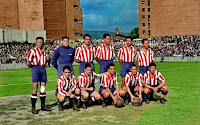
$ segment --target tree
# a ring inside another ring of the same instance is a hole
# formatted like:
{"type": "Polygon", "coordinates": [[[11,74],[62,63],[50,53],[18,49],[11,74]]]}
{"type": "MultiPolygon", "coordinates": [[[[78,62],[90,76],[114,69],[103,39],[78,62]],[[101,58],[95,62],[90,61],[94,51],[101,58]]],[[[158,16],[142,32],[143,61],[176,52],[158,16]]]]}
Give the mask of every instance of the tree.
{"type": "Polygon", "coordinates": [[[139,38],[139,28],[138,27],[134,28],[131,32],[131,37],[134,39],[139,38]]]}

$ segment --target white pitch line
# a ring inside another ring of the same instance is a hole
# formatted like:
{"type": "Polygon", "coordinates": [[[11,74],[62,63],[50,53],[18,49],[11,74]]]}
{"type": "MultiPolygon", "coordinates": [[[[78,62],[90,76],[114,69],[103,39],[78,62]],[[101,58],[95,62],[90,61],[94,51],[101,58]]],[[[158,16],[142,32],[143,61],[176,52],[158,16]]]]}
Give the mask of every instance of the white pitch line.
{"type": "MultiPolygon", "coordinates": [[[[26,94],[24,95],[16,95],[12,96],[0,97],[0,99],[8,98],[15,97],[20,97],[28,95],[29,95],[31,94],[26,94]]],[[[55,92],[55,90],[50,90],[52,91],[48,91],[45,93],[54,92],[55,92]]],[[[40,94],[38,93],[37,93],[38,95],[40,94]]]]}
{"type": "MultiPolygon", "coordinates": [[[[0,87],[4,87],[11,86],[18,85],[20,84],[9,84],[7,85],[0,85],[0,87]]],[[[28,83],[21,83],[20,85],[33,84],[30,82],[26,82],[28,83]]],[[[50,81],[55,81],[53,80],[47,80],[50,81]]]]}
{"type": "MultiPolygon", "coordinates": [[[[169,70],[175,70],[184,69],[188,69],[192,67],[179,67],[179,68],[167,69],[162,69],[162,71],[165,70],[163,71],[167,70],[171,71],[169,70]]],[[[160,70],[159,69],[159,71],[160,71],[160,70]]]]}
{"type": "MultiPolygon", "coordinates": [[[[0,85],[0,87],[4,87],[11,86],[19,85],[20,84],[9,84],[7,85],[0,85]]],[[[26,83],[21,83],[20,85],[33,84],[30,82],[26,83]]],[[[48,80],[47,84],[49,81],[56,81],[54,80],[48,80]]],[[[98,80],[97,78],[96,82],[100,81],[98,80]]],[[[78,78],[77,76],[76,78],[78,78]]]]}

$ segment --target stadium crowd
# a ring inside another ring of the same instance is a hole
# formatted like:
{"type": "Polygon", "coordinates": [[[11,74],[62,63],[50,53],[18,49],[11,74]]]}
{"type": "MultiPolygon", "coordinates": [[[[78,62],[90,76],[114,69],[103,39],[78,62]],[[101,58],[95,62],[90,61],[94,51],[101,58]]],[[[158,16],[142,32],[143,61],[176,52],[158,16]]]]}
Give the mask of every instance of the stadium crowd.
{"type": "MultiPolygon", "coordinates": [[[[153,49],[156,57],[162,56],[166,57],[179,56],[183,57],[186,56],[200,56],[200,35],[197,35],[193,36],[181,36],[167,37],[153,38],[150,40],[157,44],[150,44],[151,48],[153,49]]],[[[25,63],[29,50],[35,46],[35,44],[27,43],[21,44],[23,43],[6,43],[4,44],[0,44],[0,64],[22,63],[25,63]]],[[[54,50],[60,46],[60,41],[55,41],[47,40],[45,47],[46,47],[46,52],[48,56],[48,64],[49,66],[53,57],[54,50]]],[[[118,53],[118,51],[123,44],[124,43],[119,42],[115,42],[114,45],[116,49],[115,48],[115,53],[118,53]]],[[[82,44],[79,42],[71,42],[70,45],[71,47],[76,48],[82,44]]],[[[94,47],[96,47],[104,41],[100,40],[94,40],[93,43],[94,47]]],[[[138,51],[141,46],[139,45],[138,45],[135,45],[138,51]]]]}

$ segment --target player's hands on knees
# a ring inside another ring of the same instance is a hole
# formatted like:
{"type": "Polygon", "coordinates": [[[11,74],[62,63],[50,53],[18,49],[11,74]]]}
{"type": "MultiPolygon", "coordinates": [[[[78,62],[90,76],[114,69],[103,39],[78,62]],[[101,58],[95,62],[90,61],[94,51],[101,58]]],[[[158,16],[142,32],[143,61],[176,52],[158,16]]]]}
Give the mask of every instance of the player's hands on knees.
{"type": "Polygon", "coordinates": [[[142,95],[139,95],[139,98],[141,102],[142,100],[142,95]]]}
{"type": "Polygon", "coordinates": [[[72,94],[68,92],[67,91],[66,96],[70,96],[72,94]]]}
{"type": "Polygon", "coordinates": [[[89,91],[92,91],[93,89],[93,87],[91,87],[90,86],[89,91]]]}
{"type": "Polygon", "coordinates": [[[117,102],[117,98],[113,96],[113,98],[112,98],[115,105],[117,102]]]}
{"type": "Polygon", "coordinates": [[[158,90],[158,88],[156,87],[152,90],[155,92],[159,91],[158,90]]]}
{"type": "Polygon", "coordinates": [[[131,99],[132,104],[134,102],[135,96],[132,96],[131,99]]]}

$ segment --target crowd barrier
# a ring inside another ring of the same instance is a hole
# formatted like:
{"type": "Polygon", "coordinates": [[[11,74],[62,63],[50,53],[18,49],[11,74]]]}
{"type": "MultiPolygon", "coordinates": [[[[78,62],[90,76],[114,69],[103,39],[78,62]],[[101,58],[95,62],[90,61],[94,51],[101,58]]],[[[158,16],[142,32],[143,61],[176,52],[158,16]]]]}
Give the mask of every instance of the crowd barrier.
{"type": "MultiPolygon", "coordinates": [[[[200,62],[200,56],[195,56],[197,57],[163,57],[165,58],[161,60],[161,57],[155,57],[155,62],[161,62],[159,61],[168,62],[200,62]]],[[[0,70],[14,69],[18,69],[27,68],[29,67],[25,64],[27,63],[16,63],[14,64],[0,64],[0,70]]],[[[74,62],[73,65],[79,65],[78,63],[74,62]]],[[[95,60],[94,63],[97,63],[95,60]]],[[[52,65],[51,66],[52,68],[52,65]]]]}

